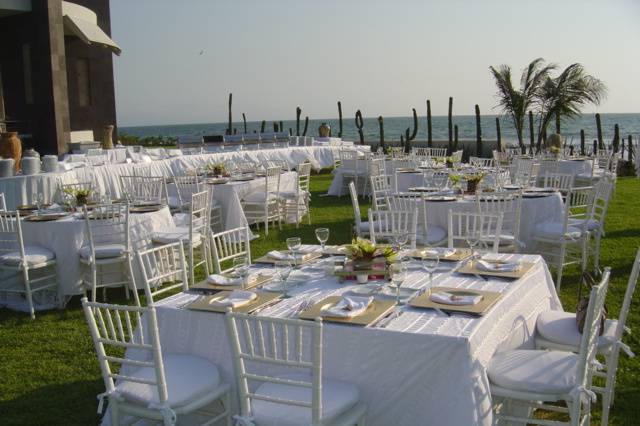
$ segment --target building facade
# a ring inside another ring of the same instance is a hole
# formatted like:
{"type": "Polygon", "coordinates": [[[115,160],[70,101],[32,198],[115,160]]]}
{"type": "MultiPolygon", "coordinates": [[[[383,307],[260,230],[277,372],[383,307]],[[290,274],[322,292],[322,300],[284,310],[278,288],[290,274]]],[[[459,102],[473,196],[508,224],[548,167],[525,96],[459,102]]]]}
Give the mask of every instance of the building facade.
{"type": "Polygon", "coordinates": [[[120,54],[120,48],[111,40],[110,9],[108,0],[76,0],[72,3],[59,0],[0,0],[0,127],[7,131],[18,131],[23,141],[23,148],[34,148],[42,154],[62,154],[67,152],[71,131],[93,130],[95,140],[101,140],[104,126],[116,124],[116,117],[112,53],[120,54]]]}

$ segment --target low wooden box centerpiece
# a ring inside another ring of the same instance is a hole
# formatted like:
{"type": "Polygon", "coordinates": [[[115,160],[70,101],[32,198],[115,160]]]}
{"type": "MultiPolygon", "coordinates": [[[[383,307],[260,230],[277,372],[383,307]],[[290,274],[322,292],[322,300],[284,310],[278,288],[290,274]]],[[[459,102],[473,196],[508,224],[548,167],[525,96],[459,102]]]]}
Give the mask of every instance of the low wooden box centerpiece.
{"type": "Polygon", "coordinates": [[[346,246],[346,255],[347,259],[342,269],[336,272],[336,275],[343,277],[343,279],[357,279],[358,283],[364,284],[370,279],[384,279],[387,275],[388,265],[395,260],[397,253],[390,246],[379,246],[366,239],[358,238],[353,240],[351,245],[346,246]]]}

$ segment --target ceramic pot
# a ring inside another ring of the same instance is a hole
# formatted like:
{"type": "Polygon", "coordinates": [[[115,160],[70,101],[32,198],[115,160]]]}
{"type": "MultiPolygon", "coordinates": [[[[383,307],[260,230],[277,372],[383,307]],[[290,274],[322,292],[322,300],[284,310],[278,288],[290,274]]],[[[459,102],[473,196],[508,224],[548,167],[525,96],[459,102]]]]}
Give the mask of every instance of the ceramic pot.
{"type": "Polygon", "coordinates": [[[9,177],[14,176],[15,170],[15,162],[13,158],[9,158],[5,159],[0,159],[0,177],[9,177]]]}
{"type": "Polygon", "coordinates": [[[16,132],[5,132],[7,133],[2,133],[2,137],[0,141],[0,156],[6,159],[14,159],[14,174],[20,169],[20,160],[22,156],[22,146],[21,141],[18,137],[16,132]]]}
{"type": "Polygon", "coordinates": [[[21,162],[23,175],[32,175],[36,174],[40,172],[40,159],[33,157],[23,157],[21,162]]]}
{"type": "Polygon", "coordinates": [[[366,284],[368,281],[369,275],[367,274],[357,274],[356,276],[358,284],[366,284]]]}
{"type": "Polygon", "coordinates": [[[318,130],[320,137],[325,137],[323,138],[329,137],[331,129],[331,128],[327,123],[323,122],[319,127],[318,130]]]}
{"type": "Polygon", "coordinates": [[[42,163],[42,167],[43,171],[49,173],[58,171],[58,160],[57,156],[53,155],[45,155],[43,158],[42,163]]]}
{"type": "Polygon", "coordinates": [[[25,151],[24,152],[22,156],[25,157],[35,158],[39,159],[40,158],[40,154],[32,148],[30,148],[25,151]]]}
{"type": "Polygon", "coordinates": [[[105,126],[103,131],[102,148],[105,149],[114,149],[112,135],[113,134],[114,126],[112,125],[109,125],[105,126]]]}

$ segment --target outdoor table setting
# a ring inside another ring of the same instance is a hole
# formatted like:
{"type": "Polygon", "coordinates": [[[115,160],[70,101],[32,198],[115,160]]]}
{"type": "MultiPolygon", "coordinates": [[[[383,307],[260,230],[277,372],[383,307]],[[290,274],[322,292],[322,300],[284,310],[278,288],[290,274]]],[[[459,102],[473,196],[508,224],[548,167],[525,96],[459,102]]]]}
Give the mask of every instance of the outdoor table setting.
{"type": "MultiPolygon", "coordinates": [[[[380,246],[380,253],[390,256],[388,267],[367,272],[367,282],[356,278],[357,272],[348,269],[351,246],[326,246],[302,245],[300,239],[293,237],[286,242],[290,250],[269,252],[249,267],[244,261],[231,275],[208,277],[212,281],[156,302],[162,350],[197,355],[218,363],[223,380],[232,384],[232,395],[236,394],[231,354],[226,333],[224,313],[228,308],[249,314],[279,318],[323,319],[325,323],[324,340],[324,376],[353,382],[361,391],[361,398],[368,406],[367,423],[375,425],[402,424],[423,424],[428,417],[447,425],[491,424],[492,415],[488,384],[484,370],[495,351],[533,346],[532,336],[537,314],[546,309],[561,309],[547,265],[539,256],[529,255],[476,254],[468,249],[424,249],[392,251],[380,246]],[[404,389],[400,399],[390,389],[404,389]]],[[[324,245],[330,235],[321,231],[317,238],[324,245]]],[[[232,397],[232,406],[237,407],[237,399],[232,397]]]]}

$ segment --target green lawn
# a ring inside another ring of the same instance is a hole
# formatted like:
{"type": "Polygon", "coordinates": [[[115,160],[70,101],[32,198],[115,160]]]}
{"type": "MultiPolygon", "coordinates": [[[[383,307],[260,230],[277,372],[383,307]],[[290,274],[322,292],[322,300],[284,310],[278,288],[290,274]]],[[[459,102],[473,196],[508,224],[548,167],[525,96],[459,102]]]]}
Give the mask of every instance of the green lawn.
{"type": "MultiPolygon", "coordinates": [[[[93,346],[80,307],[79,298],[74,298],[64,311],[39,312],[34,322],[25,314],[0,309],[0,425],[46,424],[51,425],[88,425],[97,423],[96,409],[97,405],[96,395],[104,390],[93,346]]],[[[607,219],[605,238],[602,247],[602,265],[613,267],[613,276],[607,302],[611,316],[617,316],[622,300],[636,250],[640,243],[640,181],[633,178],[620,178],[607,219]]],[[[314,228],[324,226],[331,228],[330,244],[349,242],[351,235],[352,211],[349,197],[321,197],[330,184],[331,175],[312,176],[312,226],[301,225],[299,229],[287,224],[281,231],[271,229],[268,238],[263,236],[252,244],[252,255],[258,257],[273,248],[284,248],[284,238],[295,235],[303,237],[303,243],[315,243],[314,228]]],[[[611,425],[636,425],[640,422],[640,357],[634,360],[622,355],[618,376],[617,394],[611,418],[611,425]]],[[[564,280],[561,298],[567,310],[573,310],[576,300],[578,276],[576,269],[569,268],[564,280]]],[[[640,328],[640,292],[637,292],[628,323],[637,333],[640,328]]],[[[626,338],[634,352],[640,354],[640,343],[636,333],[626,338]]],[[[109,297],[110,302],[124,301],[121,294],[114,290],[109,297]]],[[[599,424],[597,408],[593,424],[599,424]]]]}

